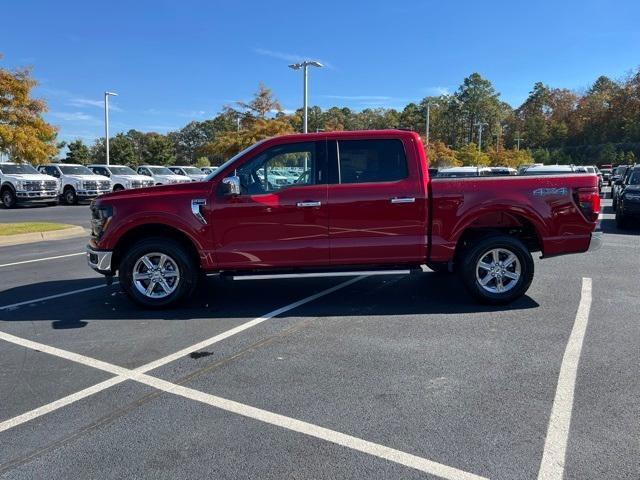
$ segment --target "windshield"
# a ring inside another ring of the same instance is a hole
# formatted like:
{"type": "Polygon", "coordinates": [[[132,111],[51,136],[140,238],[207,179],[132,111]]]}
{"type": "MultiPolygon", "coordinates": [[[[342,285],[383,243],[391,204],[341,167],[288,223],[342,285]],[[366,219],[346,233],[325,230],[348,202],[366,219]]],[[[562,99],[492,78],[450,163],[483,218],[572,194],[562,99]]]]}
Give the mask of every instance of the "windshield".
{"type": "Polygon", "coordinates": [[[78,165],[76,166],[59,166],[59,167],[63,174],[68,175],[94,175],[94,172],[84,166],[78,165]]]}
{"type": "Polygon", "coordinates": [[[148,167],[148,168],[153,174],[160,175],[171,175],[175,174],[172,171],[165,167],[148,167]]]}
{"type": "Polygon", "coordinates": [[[629,179],[628,184],[631,185],[640,185],[640,169],[635,169],[637,170],[634,170],[629,179]]]}
{"type": "Polygon", "coordinates": [[[188,174],[195,175],[203,175],[203,173],[200,169],[193,167],[183,167],[184,172],[188,174]]]}
{"type": "Polygon", "coordinates": [[[215,170],[206,177],[207,181],[212,179],[223,171],[230,165],[238,159],[251,151],[266,141],[267,140],[262,140],[248,147],[235,155],[220,166],[215,168],[215,170]]]}
{"type": "Polygon", "coordinates": [[[112,175],[136,175],[135,171],[129,167],[125,166],[110,166],[109,169],[112,175]]]}
{"type": "Polygon", "coordinates": [[[0,172],[7,174],[40,174],[34,167],[29,164],[18,164],[14,165],[8,164],[0,164],[0,172]]]}

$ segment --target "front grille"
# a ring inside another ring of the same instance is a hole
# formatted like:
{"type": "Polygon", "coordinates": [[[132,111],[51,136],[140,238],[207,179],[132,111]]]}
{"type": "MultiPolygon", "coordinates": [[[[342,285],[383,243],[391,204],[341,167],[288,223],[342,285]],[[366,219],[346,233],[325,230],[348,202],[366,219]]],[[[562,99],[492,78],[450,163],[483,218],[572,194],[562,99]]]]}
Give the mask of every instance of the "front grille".
{"type": "Polygon", "coordinates": [[[84,181],[83,184],[83,186],[85,190],[97,190],[97,182],[95,181],[84,181]]]}
{"type": "Polygon", "coordinates": [[[141,188],[153,186],[153,182],[151,181],[132,181],[132,188],[141,188]]]}
{"type": "Polygon", "coordinates": [[[87,190],[110,190],[111,186],[110,181],[106,180],[108,181],[84,181],[82,184],[84,189],[87,190]]]}
{"type": "Polygon", "coordinates": [[[58,187],[55,181],[26,181],[24,187],[25,185],[25,191],[35,191],[50,190],[54,190],[58,187]]]}

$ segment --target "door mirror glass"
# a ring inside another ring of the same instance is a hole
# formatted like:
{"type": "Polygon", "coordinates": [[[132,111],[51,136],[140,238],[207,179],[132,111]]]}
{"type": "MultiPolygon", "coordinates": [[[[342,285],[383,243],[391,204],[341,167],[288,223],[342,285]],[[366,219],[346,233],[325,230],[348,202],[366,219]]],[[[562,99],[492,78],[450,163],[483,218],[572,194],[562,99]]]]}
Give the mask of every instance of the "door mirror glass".
{"type": "Polygon", "coordinates": [[[228,196],[235,196],[240,194],[240,177],[236,176],[225,177],[222,181],[223,189],[224,194],[228,196]]]}

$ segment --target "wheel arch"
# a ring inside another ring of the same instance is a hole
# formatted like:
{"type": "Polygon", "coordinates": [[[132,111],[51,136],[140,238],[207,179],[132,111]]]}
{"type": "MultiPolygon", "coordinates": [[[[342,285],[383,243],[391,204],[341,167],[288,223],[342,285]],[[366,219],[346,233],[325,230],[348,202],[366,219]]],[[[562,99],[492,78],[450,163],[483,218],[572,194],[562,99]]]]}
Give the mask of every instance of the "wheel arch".
{"type": "Polygon", "coordinates": [[[200,255],[194,241],[186,234],[182,231],[174,227],[160,223],[153,223],[149,224],[144,224],[133,227],[119,236],[118,240],[113,249],[112,264],[112,271],[116,271],[126,251],[127,247],[140,240],[147,238],[168,238],[174,240],[184,247],[187,252],[193,259],[197,266],[201,267],[200,255]]]}

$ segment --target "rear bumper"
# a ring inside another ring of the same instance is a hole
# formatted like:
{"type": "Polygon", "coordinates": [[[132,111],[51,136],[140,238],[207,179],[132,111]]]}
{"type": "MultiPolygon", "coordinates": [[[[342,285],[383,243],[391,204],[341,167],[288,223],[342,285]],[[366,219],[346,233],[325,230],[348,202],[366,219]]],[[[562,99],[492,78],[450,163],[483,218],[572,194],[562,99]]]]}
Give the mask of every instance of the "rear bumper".
{"type": "Polygon", "coordinates": [[[112,257],[113,252],[106,250],[94,250],[89,244],[86,248],[87,260],[89,266],[97,272],[106,275],[112,275],[111,265],[112,257]]]}
{"type": "Polygon", "coordinates": [[[596,251],[600,249],[602,245],[603,240],[602,238],[603,232],[601,231],[596,231],[591,234],[591,237],[588,250],[589,251],[596,251]]]}

